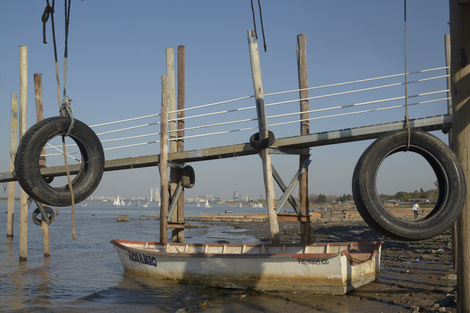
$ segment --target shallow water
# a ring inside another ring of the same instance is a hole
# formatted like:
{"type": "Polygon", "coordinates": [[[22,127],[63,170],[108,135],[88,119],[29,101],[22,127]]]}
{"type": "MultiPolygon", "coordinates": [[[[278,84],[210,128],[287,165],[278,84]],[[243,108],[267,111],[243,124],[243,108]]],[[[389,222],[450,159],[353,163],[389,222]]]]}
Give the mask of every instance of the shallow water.
{"type": "MultiPolygon", "coordinates": [[[[73,311],[107,311],[122,312],[138,309],[155,312],[174,312],[179,308],[191,306],[205,295],[219,291],[201,286],[188,286],[125,274],[116,252],[109,241],[113,239],[159,241],[159,220],[147,216],[159,213],[157,208],[145,208],[133,206],[117,208],[110,204],[90,201],[86,207],[77,204],[75,218],[77,240],[72,240],[71,219],[71,211],[69,207],[59,208],[59,213],[49,227],[51,256],[44,259],[42,230],[31,221],[31,212],[28,218],[28,253],[26,262],[19,262],[19,224],[15,221],[13,238],[6,238],[6,213],[0,223],[0,265],[0,311],[68,312],[73,311]],[[126,213],[130,218],[129,222],[116,222],[116,217],[126,213]]],[[[232,243],[250,243],[257,242],[256,238],[244,235],[240,237],[235,234],[226,233],[230,226],[211,225],[211,228],[189,228],[185,230],[186,242],[198,242],[209,243],[224,239],[232,243]]],[[[223,214],[227,207],[215,205],[212,209],[198,208],[190,205],[185,207],[187,215],[209,214],[223,214]]],[[[249,213],[265,213],[264,209],[248,208],[230,208],[234,214],[249,213]]],[[[0,205],[0,212],[6,212],[7,203],[3,201],[0,205]]],[[[15,209],[15,220],[19,219],[19,204],[15,209]]]]}

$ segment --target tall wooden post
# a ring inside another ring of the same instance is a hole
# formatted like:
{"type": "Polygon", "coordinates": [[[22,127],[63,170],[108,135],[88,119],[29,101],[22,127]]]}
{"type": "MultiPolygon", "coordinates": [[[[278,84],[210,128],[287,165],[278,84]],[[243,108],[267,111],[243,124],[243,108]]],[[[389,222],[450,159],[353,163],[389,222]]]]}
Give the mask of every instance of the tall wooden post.
{"type": "MultiPolygon", "coordinates": [[[[447,90],[448,88],[447,97],[448,97],[447,104],[448,114],[452,115],[452,104],[451,81],[451,49],[450,34],[446,34],[444,38],[445,50],[445,60],[447,68],[446,73],[448,76],[446,80],[447,82],[447,90]]],[[[451,241],[452,249],[452,258],[453,266],[455,273],[457,270],[457,221],[453,224],[452,233],[452,243],[451,241]]],[[[448,140],[450,148],[453,149],[452,140],[452,129],[450,129],[448,135],[448,140]]]]}
{"type": "MultiPolygon", "coordinates": [[[[36,110],[37,122],[41,121],[44,117],[43,112],[42,84],[42,74],[38,73],[33,74],[34,79],[35,97],[36,110]]],[[[43,219],[41,225],[43,234],[44,256],[46,257],[50,256],[49,239],[49,228],[47,223],[43,219]]],[[[45,167],[46,165],[45,149],[42,150],[42,155],[40,156],[39,165],[45,167]]]]}
{"type": "MultiPolygon", "coordinates": [[[[16,154],[17,150],[18,138],[18,94],[11,94],[11,110],[10,145],[10,172],[14,172],[14,158],[16,154]]],[[[15,194],[15,182],[8,182],[8,196],[7,231],[7,237],[13,237],[14,225],[14,216],[15,194]]]]}
{"type": "MultiPolygon", "coordinates": [[[[19,57],[20,61],[20,89],[19,132],[20,140],[26,132],[27,128],[27,95],[28,81],[27,77],[28,73],[27,68],[27,46],[20,46],[19,49],[20,53],[19,57]]],[[[20,238],[19,257],[20,261],[26,261],[27,257],[27,237],[28,215],[28,196],[25,191],[21,188],[20,199],[20,238]]]]}
{"type": "MultiPolygon", "coordinates": [[[[169,152],[172,153],[177,151],[177,140],[176,102],[175,79],[175,73],[174,50],[173,48],[166,48],[166,59],[167,75],[169,95],[168,96],[168,112],[169,126],[168,124],[169,132],[169,152]]],[[[177,187],[178,181],[178,176],[179,172],[178,169],[172,167],[170,170],[170,194],[171,200],[175,193],[177,187]]],[[[171,222],[177,222],[177,213],[173,213],[173,214],[170,218],[171,222]]],[[[172,241],[177,243],[177,237],[176,232],[172,231],[172,241]]],[[[178,205],[175,210],[178,211],[178,205]]]]}
{"type": "MultiPolygon", "coordinates": [[[[177,101],[178,117],[178,121],[177,126],[178,130],[177,137],[178,137],[177,144],[177,152],[184,152],[184,134],[185,120],[184,122],[185,113],[184,108],[185,110],[185,46],[181,45],[177,47],[177,57],[178,73],[177,77],[178,85],[178,97],[177,101]]],[[[178,199],[177,210],[177,222],[184,222],[184,189],[183,189],[178,199]]],[[[174,229],[173,237],[176,237],[176,241],[180,243],[184,243],[184,229],[174,229]]],[[[180,178],[181,170],[179,170],[179,180],[180,178]]]]}
{"type": "MultiPolygon", "coordinates": [[[[298,76],[300,93],[299,91],[300,99],[304,99],[308,98],[308,88],[307,61],[306,36],[307,35],[301,34],[297,36],[297,54],[298,76]]],[[[308,167],[300,178],[299,185],[300,207],[300,213],[303,215],[309,215],[308,186],[308,167]]],[[[309,100],[300,100],[300,110],[302,112],[300,116],[300,135],[309,135],[309,100]]],[[[313,234],[309,219],[307,222],[301,222],[301,243],[307,243],[313,241],[313,234]]],[[[299,160],[299,165],[300,167],[309,156],[307,155],[300,155],[299,160]]]]}
{"type": "Polygon", "coordinates": [[[159,166],[161,186],[161,196],[160,219],[160,242],[167,243],[168,239],[167,224],[167,218],[169,206],[169,196],[168,173],[168,102],[169,95],[168,86],[168,80],[166,76],[161,76],[161,96],[162,100],[161,107],[161,118],[160,141],[160,159],[159,166]]]}
{"type": "MultiPolygon", "coordinates": [[[[266,114],[265,110],[264,93],[262,82],[258,45],[255,31],[251,30],[248,33],[248,37],[250,57],[254,88],[259,130],[259,136],[260,140],[268,139],[268,134],[266,114]]],[[[268,217],[271,233],[272,243],[280,243],[279,227],[277,218],[277,214],[275,210],[275,197],[273,179],[271,157],[267,149],[260,149],[260,155],[262,159],[263,172],[266,195],[268,210],[268,217]]]]}
{"type": "Polygon", "coordinates": [[[457,224],[457,281],[458,285],[457,292],[457,310],[461,313],[470,313],[470,239],[470,150],[470,6],[468,1],[450,0],[449,3],[451,42],[451,71],[453,126],[452,133],[452,146],[462,165],[466,178],[467,185],[466,200],[460,217],[457,224]]]}

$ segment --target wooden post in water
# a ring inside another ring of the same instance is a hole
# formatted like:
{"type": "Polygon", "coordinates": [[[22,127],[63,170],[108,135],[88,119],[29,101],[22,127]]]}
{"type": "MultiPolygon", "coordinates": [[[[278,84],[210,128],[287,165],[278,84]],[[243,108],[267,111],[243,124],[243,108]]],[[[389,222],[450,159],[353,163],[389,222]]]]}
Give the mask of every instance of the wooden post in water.
{"type": "MultiPolygon", "coordinates": [[[[308,93],[307,57],[306,40],[306,35],[302,34],[297,36],[297,63],[298,67],[299,93],[300,99],[308,99],[308,93]]],[[[300,211],[301,215],[309,215],[308,186],[308,167],[300,178],[299,185],[300,207],[300,211]]],[[[300,111],[302,112],[300,116],[300,135],[309,135],[309,100],[300,100],[300,111]]],[[[307,222],[301,222],[301,243],[309,243],[313,241],[313,234],[309,218],[307,222]]],[[[299,165],[300,167],[309,156],[307,155],[300,155],[299,160],[299,165]]]]}
{"type": "MultiPolygon", "coordinates": [[[[178,131],[177,136],[178,137],[177,144],[177,152],[184,152],[184,134],[185,120],[184,122],[185,113],[184,108],[185,110],[185,46],[181,45],[177,47],[177,57],[178,73],[177,77],[178,83],[178,101],[177,105],[178,113],[178,121],[177,125],[178,131]]],[[[184,222],[184,189],[183,189],[178,199],[177,210],[177,222],[182,223],[184,222]]],[[[180,243],[184,243],[184,228],[182,229],[173,229],[173,237],[176,237],[176,241],[180,243]]],[[[178,172],[181,174],[181,171],[178,172]]]]}
{"type": "MultiPolygon", "coordinates": [[[[256,31],[250,30],[248,34],[249,49],[255,96],[257,114],[258,116],[259,136],[260,140],[268,139],[268,133],[264,99],[264,94],[260,66],[259,53],[256,35],[256,31]]],[[[280,243],[279,227],[277,218],[277,214],[275,210],[275,197],[273,179],[271,157],[267,149],[260,149],[260,155],[262,159],[263,172],[268,212],[268,217],[271,233],[272,243],[280,243]]]]}
{"type": "MultiPolygon", "coordinates": [[[[42,84],[42,74],[38,73],[33,74],[34,79],[35,97],[36,110],[37,122],[41,121],[44,117],[43,112],[42,84]]],[[[44,256],[46,257],[50,256],[49,237],[49,229],[48,224],[44,221],[43,217],[41,225],[43,234],[44,256]]],[[[40,158],[39,162],[40,166],[46,166],[45,148],[43,149],[40,158]]]]}
{"type": "Polygon", "coordinates": [[[460,217],[457,223],[457,309],[458,313],[469,313],[470,311],[470,239],[470,118],[470,29],[469,25],[470,17],[470,4],[457,0],[449,0],[451,48],[451,76],[453,124],[452,135],[452,146],[463,168],[466,178],[467,187],[466,192],[466,200],[460,217]]]}
{"type": "MultiPolygon", "coordinates": [[[[166,63],[169,95],[168,96],[168,112],[169,144],[169,152],[177,152],[177,140],[176,102],[175,79],[175,73],[174,50],[173,48],[166,48],[166,63]]],[[[178,179],[179,173],[178,169],[171,167],[170,170],[170,199],[172,199],[175,193],[178,183],[178,179]]],[[[177,222],[177,213],[174,213],[170,218],[170,222],[177,222]]],[[[177,242],[176,231],[172,231],[172,241],[177,242]]],[[[178,211],[178,205],[176,208],[176,212],[178,211]]]]}
{"type": "MultiPolygon", "coordinates": [[[[20,72],[20,89],[19,132],[20,140],[26,132],[27,128],[27,97],[28,81],[27,77],[28,73],[27,68],[27,46],[19,46],[20,72]]],[[[20,238],[19,257],[20,261],[26,261],[27,257],[27,237],[28,215],[28,196],[25,191],[21,188],[20,199],[20,238]]]]}
{"type": "Polygon", "coordinates": [[[165,76],[161,76],[161,101],[162,99],[161,108],[161,116],[160,139],[160,159],[159,166],[161,186],[161,196],[160,219],[160,242],[167,243],[168,239],[167,222],[167,218],[169,206],[169,196],[168,173],[168,99],[169,101],[168,78],[165,76]]]}
{"type": "MultiPolygon", "coordinates": [[[[17,150],[18,138],[18,94],[11,94],[11,118],[10,141],[10,172],[14,172],[14,158],[16,154],[17,150]]],[[[13,237],[14,225],[14,216],[15,194],[15,182],[8,182],[8,196],[7,231],[7,237],[13,237]]]]}

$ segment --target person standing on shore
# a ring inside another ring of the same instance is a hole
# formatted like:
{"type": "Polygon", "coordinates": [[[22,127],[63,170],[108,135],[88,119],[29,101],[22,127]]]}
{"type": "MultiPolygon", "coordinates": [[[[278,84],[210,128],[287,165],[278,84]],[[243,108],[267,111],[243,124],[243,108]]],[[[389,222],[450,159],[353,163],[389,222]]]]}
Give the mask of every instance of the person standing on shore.
{"type": "Polygon", "coordinates": [[[418,216],[418,211],[420,207],[419,208],[418,202],[415,202],[414,206],[413,204],[414,217],[417,218],[418,216]]]}

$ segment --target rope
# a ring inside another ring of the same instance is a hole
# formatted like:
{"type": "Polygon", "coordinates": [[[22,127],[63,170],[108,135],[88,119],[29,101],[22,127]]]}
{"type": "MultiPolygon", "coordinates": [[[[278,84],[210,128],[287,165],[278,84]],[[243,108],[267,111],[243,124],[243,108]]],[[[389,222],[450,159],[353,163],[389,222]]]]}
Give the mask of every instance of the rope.
{"type": "MultiPolygon", "coordinates": [[[[258,0],[258,4],[260,16],[260,20],[263,38],[264,50],[267,51],[267,47],[265,39],[264,28],[262,16],[262,12],[261,7],[260,0],[258,0]]],[[[251,0],[252,17],[253,19],[254,28],[256,39],[258,39],[257,33],[256,22],[255,13],[254,9],[253,0],[251,0]]]]}
{"type": "Polygon", "coordinates": [[[404,72],[405,84],[405,125],[407,128],[407,143],[406,150],[404,151],[408,151],[410,146],[411,140],[411,133],[410,118],[408,114],[408,89],[407,74],[408,76],[407,69],[407,4],[406,0],[404,0],[404,68],[405,74],[404,72]]]}
{"type": "Polygon", "coordinates": [[[47,43],[45,39],[45,25],[50,15],[53,40],[53,45],[55,64],[56,74],[57,90],[60,116],[71,117],[71,122],[67,134],[62,136],[63,150],[65,166],[68,180],[68,186],[71,193],[72,209],[72,237],[75,241],[77,238],[75,231],[74,217],[75,205],[73,189],[68,166],[66,149],[65,144],[65,136],[69,136],[70,133],[73,127],[74,122],[70,105],[71,101],[70,97],[66,97],[66,77],[68,53],[67,44],[68,46],[68,36],[70,12],[70,4],[71,0],[69,0],[67,8],[67,0],[64,0],[65,4],[65,38],[64,61],[64,98],[61,102],[60,87],[60,82],[58,64],[57,47],[55,35],[54,12],[55,0],[52,1],[52,6],[50,5],[49,0],[46,0],[47,4],[42,17],[43,25],[43,42],[47,43]]]}

